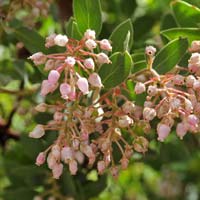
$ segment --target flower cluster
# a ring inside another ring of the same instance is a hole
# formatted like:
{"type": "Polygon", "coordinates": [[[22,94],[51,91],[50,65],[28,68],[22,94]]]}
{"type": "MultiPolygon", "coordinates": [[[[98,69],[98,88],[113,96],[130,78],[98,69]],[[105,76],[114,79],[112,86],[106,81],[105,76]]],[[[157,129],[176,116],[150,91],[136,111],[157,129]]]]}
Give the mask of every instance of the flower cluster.
{"type": "Polygon", "coordinates": [[[40,112],[51,112],[54,118],[45,125],[38,124],[29,135],[31,138],[39,138],[45,135],[45,131],[52,130],[58,131],[58,138],[45,150],[39,154],[36,160],[36,164],[40,166],[47,160],[48,167],[52,170],[53,177],[57,179],[61,176],[63,170],[64,164],[68,165],[70,173],[74,176],[77,172],[80,164],[87,163],[89,167],[93,166],[97,168],[99,174],[102,174],[108,167],[115,178],[118,174],[119,169],[126,169],[134,150],[141,153],[145,153],[148,148],[148,141],[145,137],[137,135],[137,128],[142,129],[144,133],[149,133],[153,126],[152,121],[157,121],[157,132],[159,141],[164,141],[175,126],[177,135],[182,139],[187,132],[198,132],[200,127],[199,124],[199,117],[200,104],[199,100],[200,80],[198,76],[200,65],[200,54],[193,51],[199,48],[197,42],[192,44],[191,52],[193,52],[189,62],[188,68],[184,68],[177,66],[175,72],[163,75],[159,75],[152,67],[152,65],[156,51],[154,47],[150,46],[146,48],[147,62],[147,69],[135,74],[129,76],[128,78],[136,81],[135,90],[136,94],[146,93],[146,97],[143,106],[138,106],[135,102],[131,101],[125,96],[123,91],[128,91],[125,82],[106,92],[101,90],[103,86],[98,72],[102,64],[107,64],[111,63],[107,53],[113,49],[108,39],[97,40],[93,30],[87,30],[81,40],[77,40],[69,38],[65,35],[53,34],[46,38],[46,42],[45,46],[48,48],[57,45],[65,48],[64,53],[59,53],[46,55],[40,52],[34,54],[29,58],[37,65],[45,65],[44,70],[49,71],[48,78],[42,82],[41,91],[41,95],[45,96],[51,93],[59,93],[59,99],[53,104],[42,103],[36,106],[36,110],[40,112]],[[116,148],[120,151],[119,155],[114,154],[116,148]],[[184,70],[185,75],[179,75],[180,70],[184,70]]]}

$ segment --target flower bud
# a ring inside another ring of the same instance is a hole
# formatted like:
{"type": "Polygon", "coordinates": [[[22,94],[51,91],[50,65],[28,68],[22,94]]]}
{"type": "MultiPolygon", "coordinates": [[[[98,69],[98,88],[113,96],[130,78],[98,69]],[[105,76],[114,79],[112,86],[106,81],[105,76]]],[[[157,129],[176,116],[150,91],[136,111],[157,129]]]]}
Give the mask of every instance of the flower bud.
{"type": "Polygon", "coordinates": [[[76,152],[75,153],[75,157],[79,164],[83,164],[84,160],[84,156],[82,152],[78,151],[76,152]]]}
{"type": "Polygon", "coordinates": [[[140,94],[144,92],[145,92],[146,89],[145,84],[141,83],[142,82],[137,82],[135,86],[135,92],[136,94],[140,94]]]}
{"type": "Polygon", "coordinates": [[[121,168],[124,170],[127,169],[129,161],[125,156],[120,160],[121,164],[121,168]]]}
{"type": "Polygon", "coordinates": [[[135,104],[134,103],[130,101],[126,101],[122,106],[122,109],[125,114],[130,114],[134,112],[135,110],[135,104]]]}
{"type": "Polygon", "coordinates": [[[88,94],[89,92],[89,87],[88,82],[86,78],[80,77],[77,82],[77,85],[78,87],[84,95],[88,94]]]}
{"type": "Polygon", "coordinates": [[[89,29],[88,28],[84,34],[84,38],[87,39],[91,39],[95,40],[96,36],[95,37],[96,34],[94,30],[89,29]]]}
{"type": "Polygon", "coordinates": [[[200,54],[198,53],[192,53],[192,54],[188,62],[188,66],[189,70],[193,73],[196,73],[200,67],[200,54]]]}
{"type": "Polygon", "coordinates": [[[75,58],[70,56],[65,59],[65,64],[66,62],[67,66],[72,68],[72,66],[73,68],[76,62],[75,58]]]}
{"type": "Polygon", "coordinates": [[[173,111],[175,109],[179,109],[181,105],[181,102],[179,98],[173,98],[171,99],[170,100],[170,107],[173,111]]]}
{"type": "Polygon", "coordinates": [[[186,134],[188,130],[187,125],[183,122],[179,123],[178,122],[176,129],[176,133],[178,137],[182,140],[185,135],[186,134]]]}
{"type": "Polygon", "coordinates": [[[193,111],[193,107],[192,103],[189,99],[185,99],[185,103],[184,101],[185,105],[185,109],[187,113],[191,113],[193,111]]]}
{"type": "Polygon", "coordinates": [[[200,52],[200,41],[198,40],[194,40],[196,41],[192,41],[191,47],[189,49],[190,52],[200,52]]]}
{"type": "Polygon", "coordinates": [[[167,125],[159,123],[157,127],[157,131],[158,137],[157,139],[162,142],[164,141],[164,140],[169,134],[171,130],[171,128],[167,125]]]}
{"type": "Polygon", "coordinates": [[[56,89],[57,85],[55,84],[50,83],[48,80],[43,80],[41,87],[41,94],[42,96],[46,96],[48,93],[52,92],[56,89]]]}
{"type": "Polygon", "coordinates": [[[33,130],[33,131],[29,133],[29,137],[34,138],[38,139],[36,138],[42,138],[40,137],[44,136],[45,132],[43,126],[44,125],[36,125],[36,126],[33,130]]]}
{"type": "Polygon", "coordinates": [[[61,46],[62,47],[66,46],[66,45],[68,41],[68,37],[65,35],[57,34],[59,35],[56,35],[54,39],[55,45],[61,46]]]}
{"type": "Polygon", "coordinates": [[[53,170],[52,168],[53,178],[58,179],[59,179],[59,178],[61,175],[63,171],[63,164],[59,163],[61,164],[58,164],[54,165],[53,170]]]}
{"type": "Polygon", "coordinates": [[[119,119],[118,123],[119,127],[124,128],[130,127],[128,126],[133,124],[133,119],[132,119],[127,115],[123,115],[125,116],[121,116],[119,119]]]}
{"type": "Polygon", "coordinates": [[[193,85],[196,80],[196,78],[192,75],[190,75],[186,77],[186,86],[189,87],[193,87],[193,85]]]}
{"type": "Polygon", "coordinates": [[[52,154],[53,153],[49,153],[47,158],[47,162],[49,169],[53,169],[53,167],[57,164],[57,160],[55,158],[52,154]]]}
{"type": "Polygon", "coordinates": [[[43,198],[42,197],[37,195],[38,196],[34,196],[33,200],[43,200],[43,198]]]}
{"type": "Polygon", "coordinates": [[[93,59],[91,58],[86,59],[84,61],[84,65],[87,69],[91,69],[94,70],[95,65],[93,59]]]}
{"type": "Polygon", "coordinates": [[[61,159],[62,161],[67,162],[68,160],[72,160],[74,156],[73,154],[74,154],[72,149],[69,147],[63,147],[61,151],[61,159]]]}
{"type": "Polygon", "coordinates": [[[47,108],[47,104],[43,103],[41,103],[35,107],[35,110],[39,112],[45,112],[47,108]]]}
{"type": "Polygon", "coordinates": [[[55,66],[55,61],[51,59],[49,59],[46,63],[44,69],[46,71],[52,70],[55,66]]]}
{"type": "Polygon", "coordinates": [[[110,43],[107,39],[104,39],[100,41],[100,47],[102,50],[111,51],[112,51],[112,47],[110,43]]]}
{"type": "Polygon", "coordinates": [[[88,79],[89,82],[92,86],[100,88],[103,86],[101,80],[100,76],[96,73],[92,73],[92,75],[91,73],[88,79]]]}
{"type": "Polygon", "coordinates": [[[111,63],[111,62],[108,57],[105,53],[100,53],[98,54],[97,55],[97,60],[99,64],[106,64],[104,63],[108,64],[111,63]]]}
{"type": "Polygon", "coordinates": [[[173,83],[176,85],[183,85],[184,83],[184,76],[178,74],[174,76],[173,79],[173,83]]]}
{"type": "Polygon", "coordinates": [[[98,46],[97,45],[95,41],[91,39],[87,39],[89,40],[86,40],[85,45],[88,49],[92,51],[94,49],[98,46]]]}
{"type": "Polygon", "coordinates": [[[99,174],[103,174],[103,173],[105,170],[106,166],[104,161],[98,161],[97,165],[97,169],[99,174]]]}
{"type": "Polygon", "coordinates": [[[193,84],[193,88],[195,91],[199,91],[200,89],[200,80],[195,80],[193,84]]]}
{"type": "Polygon", "coordinates": [[[71,92],[71,86],[70,85],[66,83],[62,83],[60,86],[60,90],[61,96],[63,99],[68,99],[69,96],[71,92]]]}
{"type": "Polygon", "coordinates": [[[147,90],[148,95],[151,96],[155,96],[157,94],[158,90],[157,86],[154,86],[150,85],[147,90]]]}
{"type": "Polygon", "coordinates": [[[45,55],[41,52],[37,52],[39,53],[36,53],[29,57],[29,59],[31,59],[34,63],[36,65],[40,65],[45,63],[47,58],[46,55],[45,55]]]}
{"type": "Polygon", "coordinates": [[[61,153],[60,148],[58,145],[53,145],[52,150],[51,148],[51,153],[53,157],[57,160],[60,160],[61,153]]]}
{"type": "Polygon", "coordinates": [[[72,175],[76,175],[78,168],[77,162],[74,160],[70,160],[69,163],[69,170],[71,174],[72,175]]]}
{"type": "Polygon", "coordinates": [[[54,46],[55,44],[54,40],[56,36],[56,34],[52,34],[50,35],[46,38],[45,47],[49,48],[50,47],[54,46]]]}
{"type": "Polygon", "coordinates": [[[133,142],[133,147],[137,152],[141,153],[145,153],[148,149],[149,144],[148,140],[144,137],[143,136],[139,136],[138,138],[137,136],[133,142]]]}
{"type": "Polygon", "coordinates": [[[145,49],[145,54],[150,56],[154,56],[156,52],[156,48],[152,46],[147,46],[145,49]]]}
{"type": "Polygon", "coordinates": [[[60,77],[60,73],[56,70],[51,70],[48,76],[48,81],[52,84],[56,84],[58,80],[60,77]]]}
{"type": "Polygon", "coordinates": [[[187,117],[187,121],[189,126],[198,127],[199,120],[197,116],[193,114],[191,114],[187,117]]]}
{"type": "Polygon", "coordinates": [[[146,107],[145,107],[143,111],[143,116],[145,120],[149,121],[153,120],[156,116],[156,110],[152,108],[146,107]]]}
{"type": "Polygon", "coordinates": [[[47,155],[43,152],[40,152],[37,157],[36,159],[36,163],[35,164],[39,166],[43,164],[44,164],[46,156],[47,155]]]}

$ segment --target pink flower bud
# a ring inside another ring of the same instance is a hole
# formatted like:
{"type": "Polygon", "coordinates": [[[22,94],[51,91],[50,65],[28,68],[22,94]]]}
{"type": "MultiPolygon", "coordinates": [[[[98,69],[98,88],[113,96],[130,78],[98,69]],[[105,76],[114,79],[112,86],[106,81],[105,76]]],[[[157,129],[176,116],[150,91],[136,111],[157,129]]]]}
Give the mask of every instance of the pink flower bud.
{"type": "Polygon", "coordinates": [[[77,85],[78,87],[84,95],[89,93],[89,87],[88,82],[86,78],[80,77],[77,82],[77,85]]]}
{"type": "Polygon", "coordinates": [[[134,112],[135,110],[135,104],[134,103],[130,101],[127,101],[123,104],[122,109],[125,114],[130,114],[134,112]]]}
{"type": "Polygon", "coordinates": [[[44,164],[46,156],[47,155],[43,152],[40,152],[37,157],[36,159],[36,163],[35,164],[39,166],[43,164],[44,164]]]}
{"type": "Polygon", "coordinates": [[[96,73],[92,73],[92,75],[91,73],[88,79],[89,82],[92,86],[100,88],[103,86],[101,80],[100,76],[96,73]]]}
{"type": "Polygon", "coordinates": [[[96,36],[95,37],[96,34],[94,30],[89,29],[88,28],[84,34],[84,38],[87,39],[91,39],[95,40],[96,36]]]}
{"type": "Polygon", "coordinates": [[[87,145],[83,145],[85,146],[81,146],[81,151],[89,158],[94,156],[93,150],[92,150],[91,146],[87,145]]]}
{"type": "Polygon", "coordinates": [[[85,45],[88,49],[92,51],[94,49],[98,46],[97,45],[95,41],[91,39],[87,39],[89,40],[86,40],[85,45]]]}
{"type": "Polygon", "coordinates": [[[63,117],[64,116],[62,112],[57,112],[59,111],[55,112],[53,117],[55,121],[60,122],[62,121],[63,117]]]}
{"type": "Polygon", "coordinates": [[[78,151],[75,153],[75,157],[79,164],[83,164],[84,160],[84,156],[82,152],[78,151]]]}
{"type": "Polygon", "coordinates": [[[174,76],[173,79],[173,83],[176,85],[183,85],[184,83],[184,76],[178,74],[174,76]]]}
{"type": "Polygon", "coordinates": [[[185,99],[185,103],[184,101],[185,105],[185,108],[186,112],[190,114],[193,110],[193,107],[192,103],[189,99],[185,99]]]}
{"type": "Polygon", "coordinates": [[[33,130],[33,131],[29,133],[29,137],[33,138],[37,138],[35,139],[40,138],[43,136],[44,136],[45,132],[45,131],[43,127],[43,125],[36,125],[36,126],[33,130]]]}
{"type": "Polygon", "coordinates": [[[41,87],[41,94],[42,96],[46,96],[48,93],[52,92],[56,89],[57,85],[58,84],[53,84],[48,81],[49,80],[43,80],[41,87]]]}
{"type": "Polygon", "coordinates": [[[140,94],[144,92],[145,92],[146,89],[145,84],[141,83],[142,82],[137,82],[135,86],[135,92],[136,94],[140,94]]]}
{"type": "Polygon", "coordinates": [[[153,56],[154,56],[156,52],[156,48],[152,46],[147,46],[145,50],[146,55],[153,56]]]}
{"type": "Polygon", "coordinates": [[[123,115],[125,116],[121,116],[119,119],[118,123],[119,127],[124,128],[126,128],[133,124],[133,119],[132,119],[127,115],[123,115]]]}
{"type": "Polygon", "coordinates": [[[158,93],[158,89],[157,86],[154,86],[150,85],[147,90],[148,95],[150,96],[154,96],[158,93]]]}
{"type": "Polygon", "coordinates": [[[68,160],[72,160],[74,156],[74,154],[73,150],[69,147],[63,147],[61,151],[61,157],[62,161],[67,162],[68,160]]]}
{"type": "Polygon", "coordinates": [[[47,109],[47,104],[43,103],[41,103],[35,107],[35,110],[39,112],[45,112],[47,109]]]}
{"type": "Polygon", "coordinates": [[[44,69],[46,71],[52,70],[55,66],[55,61],[51,59],[49,59],[46,63],[44,69]]]}
{"type": "Polygon", "coordinates": [[[63,171],[63,164],[59,163],[61,164],[58,164],[54,165],[53,170],[52,168],[53,178],[58,179],[59,179],[59,178],[61,175],[63,171]]]}
{"type": "Polygon", "coordinates": [[[93,59],[91,58],[86,59],[84,61],[84,65],[87,69],[91,69],[94,70],[95,65],[93,59]]]}
{"type": "Polygon", "coordinates": [[[76,175],[76,174],[78,170],[78,166],[76,161],[74,160],[70,160],[69,163],[69,168],[71,175],[76,175]]]}
{"type": "Polygon", "coordinates": [[[189,87],[193,87],[193,85],[196,80],[196,78],[192,75],[190,75],[186,77],[186,86],[189,87]]]}
{"type": "Polygon", "coordinates": [[[42,197],[37,195],[38,196],[34,196],[33,200],[43,200],[43,198],[42,197]]]}
{"type": "Polygon", "coordinates": [[[112,51],[112,47],[110,43],[107,39],[104,39],[100,41],[100,47],[102,50],[111,51],[112,51]]]}
{"type": "Polygon", "coordinates": [[[191,48],[190,46],[189,51],[194,52],[200,52],[200,41],[196,40],[194,41],[192,41],[191,48]]]}
{"type": "Polygon", "coordinates": [[[119,168],[116,166],[115,166],[111,168],[111,173],[114,178],[117,178],[119,174],[119,168]]]}
{"type": "Polygon", "coordinates": [[[56,84],[58,80],[60,77],[60,73],[56,70],[51,70],[48,76],[48,81],[52,84],[56,84]]]}
{"type": "Polygon", "coordinates": [[[49,153],[47,158],[47,162],[49,169],[53,169],[53,167],[57,164],[57,160],[55,158],[52,154],[53,153],[49,153]]]}
{"type": "Polygon", "coordinates": [[[183,122],[179,123],[178,122],[176,129],[176,133],[178,137],[182,140],[184,136],[185,136],[188,130],[187,125],[183,122]]]}
{"type": "Polygon", "coordinates": [[[164,141],[164,140],[169,134],[171,130],[171,128],[167,125],[159,123],[157,127],[158,140],[162,142],[164,141]]]}
{"type": "Polygon", "coordinates": [[[172,110],[177,109],[179,109],[181,105],[181,102],[179,98],[172,98],[170,101],[170,107],[172,110]]]}
{"type": "Polygon", "coordinates": [[[63,99],[68,99],[69,96],[71,92],[71,86],[70,85],[66,83],[62,83],[60,86],[60,90],[61,96],[63,99]]]}
{"type": "Polygon", "coordinates": [[[45,63],[47,58],[46,55],[45,55],[41,52],[37,52],[39,53],[36,53],[29,57],[29,59],[31,59],[34,63],[36,65],[40,65],[45,63]]]}
{"type": "Polygon", "coordinates": [[[192,53],[192,54],[188,62],[189,63],[188,66],[189,70],[193,73],[195,73],[199,70],[200,66],[200,54],[198,53],[192,53]]]}
{"type": "Polygon", "coordinates": [[[197,127],[199,122],[199,120],[197,116],[193,114],[192,114],[187,117],[187,121],[189,126],[197,127]]]}
{"type": "Polygon", "coordinates": [[[149,121],[153,120],[156,116],[156,110],[152,108],[146,107],[145,107],[143,111],[143,116],[145,120],[149,121]]]}
{"type": "Polygon", "coordinates": [[[129,161],[126,157],[124,157],[120,160],[121,164],[121,168],[124,170],[127,169],[129,161]]]}
{"type": "Polygon", "coordinates": [[[52,150],[51,148],[51,153],[53,157],[57,160],[60,160],[61,152],[61,150],[59,146],[57,145],[53,145],[52,150]]]}
{"type": "Polygon", "coordinates": [[[111,62],[108,57],[105,53],[100,53],[98,54],[97,55],[97,60],[99,64],[106,64],[104,63],[108,64],[111,63],[111,62]]]}
{"type": "Polygon", "coordinates": [[[45,47],[49,48],[50,47],[54,46],[55,44],[54,40],[56,36],[56,34],[52,34],[50,35],[46,38],[45,47]]]}
{"type": "Polygon", "coordinates": [[[59,34],[55,36],[54,41],[55,45],[61,46],[62,47],[66,46],[66,45],[68,41],[68,37],[65,35],[64,35],[59,34]]]}
{"type": "Polygon", "coordinates": [[[97,166],[98,172],[99,174],[103,174],[103,173],[105,170],[106,166],[104,161],[98,161],[97,166]]]}
{"type": "Polygon", "coordinates": [[[69,57],[71,56],[67,57],[65,60],[65,64],[66,62],[67,66],[72,68],[72,66],[73,68],[76,62],[75,58],[73,57],[69,57]]]}
{"type": "Polygon", "coordinates": [[[194,80],[193,87],[193,88],[195,91],[199,91],[200,89],[200,80],[196,80],[195,82],[194,80]]]}

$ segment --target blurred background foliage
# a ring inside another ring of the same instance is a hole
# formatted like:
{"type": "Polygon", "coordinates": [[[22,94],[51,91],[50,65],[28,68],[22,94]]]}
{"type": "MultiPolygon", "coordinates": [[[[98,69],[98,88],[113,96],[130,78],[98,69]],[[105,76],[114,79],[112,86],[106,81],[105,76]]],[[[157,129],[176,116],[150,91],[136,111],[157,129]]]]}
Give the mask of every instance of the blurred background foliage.
{"type": "MultiPolygon", "coordinates": [[[[1,19],[0,34],[0,141],[1,145],[0,168],[0,200],[31,200],[37,195],[43,195],[44,199],[54,196],[57,199],[75,199],[82,200],[86,199],[97,200],[160,200],[164,199],[171,200],[177,200],[181,199],[190,200],[196,200],[200,199],[200,153],[199,149],[200,145],[200,140],[198,136],[194,135],[187,135],[182,142],[176,136],[172,135],[162,144],[153,139],[150,144],[150,149],[146,155],[135,153],[127,170],[120,173],[118,180],[114,180],[109,174],[98,176],[96,171],[85,166],[80,171],[76,176],[70,176],[67,169],[60,180],[53,180],[47,166],[37,167],[34,164],[37,154],[50,144],[56,137],[56,133],[52,132],[45,136],[42,140],[36,141],[28,138],[27,133],[33,128],[36,123],[44,123],[52,118],[47,114],[39,114],[34,111],[34,106],[42,100],[38,92],[40,82],[44,76],[38,69],[30,64],[27,58],[30,54],[30,49],[24,46],[23,42],[27,40],[33,44],[30,48],[34,45],[35,41],[41,41],[40,46],[43,51],[43,38],[32,32],[26,32],[22,27],[30,27],[44,37],[54,32],[59,33],[68,33],[70,24],[73,20],[72,1],[70,0],[45,1],[39,13],[27,1],[17,0],[13,1],[9,0],[0,0],[0,15],[1,19]],[[25,31],[28,37],[24,38],[20,31],[25,31]]],[[[194,26],[193,22],[194,18],[188,20],[187,24],[182,24],[177,19],[170,5],[171,0],[101,0],[103,21],[103,28],[99,38],[108,38],[115,27],[126,19],[130,18],[134,28],[133,45],[131,51],[134,63],[136,69],[141,67],[144,63],[144,56],[143,52],[146,45],[151,44],[159,48],[170,40],[159,32],[170,28],[185,27],[195,27],[199,38],[200,20],[194,26]]],[[[187,2],[195,6],[200,7],[200,0],[187,0],[187,2]]],[[[194,37],[193,31],[190,36],[194,37]]]]}

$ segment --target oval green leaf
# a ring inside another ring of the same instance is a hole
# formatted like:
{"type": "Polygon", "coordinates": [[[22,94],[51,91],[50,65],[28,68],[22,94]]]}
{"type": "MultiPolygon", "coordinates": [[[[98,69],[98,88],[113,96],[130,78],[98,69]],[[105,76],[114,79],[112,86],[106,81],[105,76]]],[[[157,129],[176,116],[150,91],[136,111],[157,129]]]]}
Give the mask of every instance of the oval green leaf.
{"type": "Polygon", "coordinates": [[[132,46],[133,42],[133,27],[132,23],[130,19],[128,19],[117,26],[112,33],[109,39],[112,41],[113,52],[120,52],[124,51],[128,49],[130,50],[132,46]],[[128,38],[128,42],[127,40],[128,38]]]}
{"type": "Polygon", "coordinates": [[[169,71],[174,68],[176,64],[178,64],[186,52],[188,48],[188,40],[185,38],[181,38],[173,40],[163,47],[158,53],[155,57],[154,63],[153,64],[153,68],[159,73],[163,74],[169,71]]]}
{"type": "Polygon", "coordinates": [[[104,86],[106,89],[115,87],[121,83],[127,78],[129,74],[133,64],[132,59],[130,55],[126,50],[124,53],[120,53],[118,52],[112,55],[110,58],[112,62],[112,64],[106,64],[102,65],[99,71],[99,74],[102,80],[102,82],[104,86]]]}
{"type": "Polygon", "coordinates": [[[91,29],[96,31],[96,35],[98,36],[100,34],[102,26],[101,6],[100,1],[101,0],[96,0],[94,3],[94,0],[74,0],[73,3],[73,10],[74,14],[77,24],[80,33],[84,34],[84,33],[87,29],[91,29]]]}
{"type": "Polygon", "coordinates": [[[195,6],[180,0],[176,0],[171,3],[171,8],[178,24],[182,27],[199,27],[200,23],[200,10],[199,8],[195,6]]]}
{"type": "Polygon", "coordinates": [[[171,40],[181,37],[187,38],[190,44],[193,40],[200,40],[200,29],[196,28],[173,28],[171,29],[165,30],[161,32],[161,36],[162,35],[168,39],[169,40],[171,40]]]}

